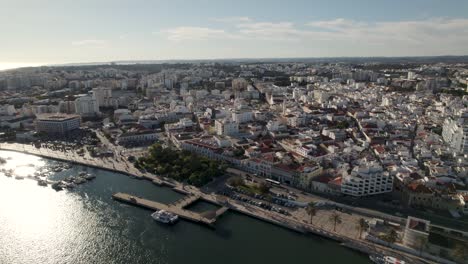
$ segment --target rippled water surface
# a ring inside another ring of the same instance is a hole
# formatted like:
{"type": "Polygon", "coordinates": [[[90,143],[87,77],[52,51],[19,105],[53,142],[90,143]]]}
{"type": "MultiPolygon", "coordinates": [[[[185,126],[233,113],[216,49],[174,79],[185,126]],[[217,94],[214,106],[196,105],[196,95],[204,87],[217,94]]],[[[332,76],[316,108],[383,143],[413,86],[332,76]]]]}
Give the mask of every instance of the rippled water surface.
{"type": "Polygon", "coordinates": [[[133,193],[146,198],[164,202],[173,202],[182,196],[169,189],[156,186],[147,181],[135,180],[120,174],[79,166],[60,172],[49,171],[57,162],[14,152],[0,151],[0,157],[7,159],[6,164],[0,165],[0,169],[12,170],[12,177],[6,177],[4,172],[0,172],[0,263],[10,264],[63,263],[169,263],[174,264],[181,263],[271,263],[369,263],[367,257],[344,248],[333,242],[319,238],[299,234],[234,213],[226,213],[217,223],[217,229],[213,230],[189,222],[181,221],[174,226],[167,226],[154,222],[150,216],[150,211],[123,204],[112,200],[111,195],[116,192],[133,193]],[[41,173],[51,180],[58,180],[71,175],[77,175],[81,170],[98,176],[95,180],[79,186],[73,190],[57,192],[50,187],[41,187],[32,179],[15,179],[16,175],[26,177],[41,173]]]}

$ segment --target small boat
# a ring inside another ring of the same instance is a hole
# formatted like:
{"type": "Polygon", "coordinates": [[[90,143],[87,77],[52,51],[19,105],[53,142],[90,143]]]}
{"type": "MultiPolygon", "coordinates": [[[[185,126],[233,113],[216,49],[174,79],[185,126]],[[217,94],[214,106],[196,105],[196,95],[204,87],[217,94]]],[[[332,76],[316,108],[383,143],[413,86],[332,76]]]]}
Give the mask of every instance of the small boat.
{"type": "Polygon", "coordinates": [[[62,185],[63,187],[68,189],[72,189],[76,187],[76,184],[72,182],[72,183],[63,182],[62,185]]]}
{"type": "Polygon", "coordinates": [[[38,180],[38,185],[41,186],[47,186],[48,185],[47,181],[43,180],[38,180]]]}
{"type": "Polygon", "coordinates": [[[73,177],[67,177],[63,179],[63,183],[64,182],[70,183],[74,181],[76,179],[73,177]]]}
{"type": "Polygon", "coordinates": [[[16,178],[15,179],[19,180],[23,180],[25,178],[23,177],[18,175],[14,177],[16,178]]]}
{"type": "Polygon", "coordinates": [[[372,261],[377,264],[405,264],[406,262],[402,260],[398,259],[394,257],[381,255],[370,255],[369,257],[371,261],[372,261]]]}
{"type": "Polygon", "coordinates": [[[160,210],[158,211],[157,211],[152,214],[151,215],[152,218],[157,221],[166,224],[173,224],[178,220],[178,216],[175,214],[168,212],[164,210],[160,210]]]}
{"type": "Polygon", "coordinates": [[[96,176],[89,174],[88,174],[84,176],[84,179],[89,180],[91,180],[96,178],[96,176]]]}
{"type": "Polygon", "coordinates": [[[52,184],[52,188],[57,191],[59,191],[63,189],[63,188],[60,182],[57,182],[52,184]]]}
{"type": "Polygon", "coordinates": [[[63,171],[63,167],[61,165],[57,165],[53,167],[52,170],[54,172],[59,172],[63,171]]]}
{"type": "Polygon", "coordinates": [[[72,181],[74,182],[72,183],[77,184],[82,184],[86,182],[87,180],[81,177],[78,177],[72,181]]]}

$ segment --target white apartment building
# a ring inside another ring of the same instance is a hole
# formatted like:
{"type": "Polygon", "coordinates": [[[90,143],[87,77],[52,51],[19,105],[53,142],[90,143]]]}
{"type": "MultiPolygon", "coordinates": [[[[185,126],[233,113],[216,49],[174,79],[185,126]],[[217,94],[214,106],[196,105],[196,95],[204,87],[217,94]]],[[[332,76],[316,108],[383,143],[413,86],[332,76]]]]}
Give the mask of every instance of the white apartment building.
{"type": "Polygon", "coordinates": [[[235,90],[245,90],[247,88],[248,84],[248,82],[243,78],[237,78],[232,80],[232,89],[235,90]]]}
{"type": "Polygon", "coordinates": [[[99,106],[98,102],[94,97],[88,96],[84,96],[77,98],[75,101],[75,112],[83,116],[94,116],[99,114],[99,106]]]}
{"type": "Polygon", "coordinates": [[[62,113],[71,114],[75,113],[75,102],[73,101],[60,101],[58,107],[58,112],[62,113]]]}
{"type": "Polygon", "coordinates": [[[232,120],[238,123],[244,123],[249,122],[253,120],[253,112],[251,111],[244,111],[238,110],[240,111],[236,111],[232,112],[232,120]]]}
{"type": "Polygon", "coordinates": [[[217,135],[233,135],[238,134],[239,130],[239,124],[238,122],[227,119],[222,119],[224,120],[216,120],[215,123],[215,127],[217,135]]]}
{"type": "Polygon", "coordinates": [[[14,115],[16,114],[16,110],[14,106],[15,105],[1,105],[0,108],[0,115],[7,115],[9,116],[14,115]]]}
{"type": "Polygon", "coordinates": [[[50,134],[61,134],[63,135],[70,131],[77,129],[80,127],[81,120],[80,116],[76,115],[58,114],[46,114],[42,115],[39,115],[36,120],[36,132],[44,132],[50,134]]]}
{"type": "Polygon", "coordinates": [[[466,154],[468,153],[468,143],[467,139],[468,135],[468,127],[465,123],[464,118],[460,118],[459,120],[445,119],[443,127],[442,136],[445,142],[449,144],[457,153],[466,154]]]}
{"type": "Polygon", "coordinates": [[[382,167],[376,162],[370,162],[364,161],[358,166],[354,167],[350,174],[343,176],[341,186],[341,192],[344,194],[358,197],[365,196],[380,194],[390,192],[393,190],[393,178],[388,172],[384,171],[382,167]]]}
{"type": "Polygon", "coordinates": [[[100,87],[96,88],[93,88],[92,93],[93,97],[97,100],[99,108],[100,107],[114,107],[115,103],[115,100],[113,100],[112,95],[112,89],[108,87],[100,87]]]}
{"type": "Polygon", "coordinates": [[[330,94],[326,92],[318,90],[314,90],[313,93],[314,98],[317,102],[322,103],[326,101],[327,101],[330,96],[330,94]]]}

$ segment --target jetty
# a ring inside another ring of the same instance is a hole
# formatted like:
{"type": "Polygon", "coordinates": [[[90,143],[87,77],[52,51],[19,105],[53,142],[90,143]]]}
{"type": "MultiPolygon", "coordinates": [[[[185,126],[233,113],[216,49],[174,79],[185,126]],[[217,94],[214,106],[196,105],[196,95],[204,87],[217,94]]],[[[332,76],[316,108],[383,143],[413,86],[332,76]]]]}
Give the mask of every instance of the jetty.
{"type": "Polygon", "coordinates": [[[182,199],[171,204],[166,204],[146,199],[132,195],[124,193],[116,193],[112,195],[113,199],[138,206],[156,211],[159,210],[164,210],[172,213],[177,215],[183,219],[213,227],[216,219],[229,209],[226,207],[222,207],[215,212],[212,217],[208,217],[203,213],[197,213],[183,208],[201,199],[199,196],[191,196],[183,198],[182,199]]]}

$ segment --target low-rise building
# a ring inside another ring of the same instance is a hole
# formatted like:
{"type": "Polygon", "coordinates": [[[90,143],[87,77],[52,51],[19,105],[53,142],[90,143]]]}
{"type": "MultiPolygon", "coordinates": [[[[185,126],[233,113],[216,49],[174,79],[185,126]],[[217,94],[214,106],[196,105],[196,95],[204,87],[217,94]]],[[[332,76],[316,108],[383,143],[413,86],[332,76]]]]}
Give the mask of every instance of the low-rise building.
{"type": "Polygon", "coordinates": [[[79,128],[81,123],[81,119],[79,115],[56,114],[44,114],[38,116],[35,123],[37,132],[43,132],[49,134],[57,134],[64,135],[68,132],[79,128]]]}
{"type": "Polygon", "coordinates": [[[156,132],[150,130],[147,130],[143,131],[136,131],[124,133],[119,136],[116,143],[120,144],[139,143],[148,142],[152,142],[158,139],[158,136],[156,132]]]}
{"type": "Polygon", "coordinates": [[[341,186],[341,190],[343,194],[348,195],[360,197],[361,196],[366,196],[385,193],[393,191],[393,178],[388,172],[384,171],[382,167],[376,162],[369,162],[365,161],[358,166],[354,167],[350,174],[344,175],[342,179],[341,186]]]}

